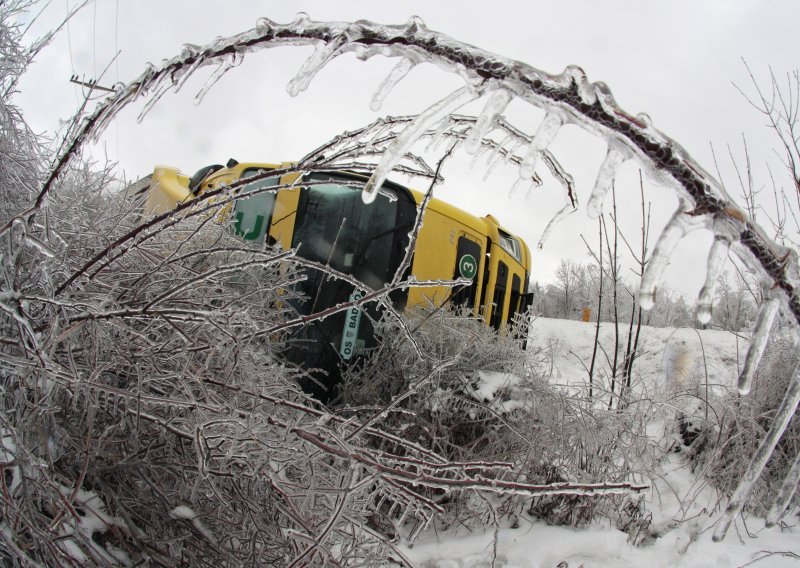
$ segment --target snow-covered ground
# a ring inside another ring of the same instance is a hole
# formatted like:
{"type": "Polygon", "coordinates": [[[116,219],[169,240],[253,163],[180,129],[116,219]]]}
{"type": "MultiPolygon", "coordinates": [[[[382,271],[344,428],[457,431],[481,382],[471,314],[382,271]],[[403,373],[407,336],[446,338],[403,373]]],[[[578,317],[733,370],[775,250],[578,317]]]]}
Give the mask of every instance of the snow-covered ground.
{"type": "MultiPolygon", "coordinates": [[[[643,326],[640,333],[633,375],[634,380],[643,386],[680,390],[689,386],[692,381],[704,384],[707,372],[709,386],[734,386],[747,348],[747,337],[726,331],[696,330],[688,328],[656,328],[643,326]]],[[[587,375],[586,368],[590,366],[596,330],[595,323],[539,318],[532,323],[530,344],[552,354],[552,383],[565,385],[584,385],[587,375]]],[[[612,323],[602,323],[598,340],[602,348],[597,350],[595,367],[601,376],[608,375],[609,360],[613,359],[615,327],[612,323]]],[[[621,350],[625,349],[629,327],[621,324],[619,328],[621,350]]]]}
{"type": "MultiPolygon", "coordinates": [[[[789,527],[765,529],[763,520],[750,517],[745,523],[739,518],[722,543],[712,543],[711,534],[720,511],[720,496],[675,453],[666,453],[646,495],[647,510],[652,516],[651,532],[655,536],[639,547],[630,544],[628,535],[606,522],[597,522],[588,527],[578,529],[548,525],[541,521],[521,518],[515,529],[509,521],[499,527],[469,528],[428,533],[402,550],[416,565],[428,568],[460,568],[484,566],[532,568],[661,567],[800,567],[800,530],[795,516],[786,517],[789,527]]],[[[695,388],[719,390],[734,384],[747,347],[747,338],[723,331],[645,328],[641,330],[633,378],[635,392],[658,397],[695,388]]],[[[554,383],[568,389],[584,388],[592,355],[595,333],[595,324],[540,318],[533,323],[530,345],[554,383]]],[[[613,355],[615,330],[613,324],[602,324],[595,376],[606,377],[613,355]]],[[[647,434],[663,437],[665,425],[655,417],[647,434]]],[[[481,388],[484,395],[491,394],[499,377],[487,376],[481,388]]],[[[626,342],[627,328],[620,326],[622,350],[626,342]]]]}
{"type": "MultiPolygon", "coordinates": [[[[628,543],[626,533],[599,524],[582,530],[551,526],[538,522],[523,524],[518,529],[502,528],[498,531],[494,566],[505,568],[605,568],[609,567],[632,568],[721,568],[751,566],[766,568],[797,568],[800,564],[800,544],[796,530],[763,529],[763,523],[748,522],[749,536],[740,528],[740,535],[732,534],[722,543],[712,543],[708,519],[684,522],[648,546],[635,547],[628,543]]],[[[464,568],[492,566],[495,535],[492,527],[481,530],[424,537],[404,553],[422,568],[464,568]]]]}

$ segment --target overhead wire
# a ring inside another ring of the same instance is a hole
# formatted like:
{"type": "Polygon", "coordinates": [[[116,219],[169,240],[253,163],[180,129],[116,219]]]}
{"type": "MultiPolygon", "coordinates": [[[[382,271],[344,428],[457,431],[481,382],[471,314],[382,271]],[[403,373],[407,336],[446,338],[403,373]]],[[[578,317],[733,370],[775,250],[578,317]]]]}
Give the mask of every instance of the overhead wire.
{"type": "MultiPolygon", "coordinates": [[[[119,0],[116,0],[115,5],[115,26],[114,31],[115,39],[114,37],[115,55],[115,79],[114,81],[115,85],[119,83],[119,56],[120,52],[118,46],[119,24],[119,0]]],[[[116,155],[117,162],[121,161],[120,157],[119,142],[119,121],[115,121],[116,155]]]]}
{"type": "Polygon", "coordinates": [[[92,42],[93,64],[93,77],[96,81],[97,75],[97,64],[96,45],[97,27],[96,29],[97,17],[97,1],[95,0],[93,2],[93,19],[92,42]]]}
{"type": "MultiPolygon", "coordinates": [[[[69,0],[65,0],[66,11],[67,17],[66,26],[68,45],[68,49],[70,61],[72,76],[77,75],[74,62],[73,51],[71,36],[70,21],[70,17],[71,12],[70,7],[69,0]]],[[[73,93],[76,100],[76,104],[80,104],[80,99],[77,93],[77,88],[73,88],[73,93]]]]}

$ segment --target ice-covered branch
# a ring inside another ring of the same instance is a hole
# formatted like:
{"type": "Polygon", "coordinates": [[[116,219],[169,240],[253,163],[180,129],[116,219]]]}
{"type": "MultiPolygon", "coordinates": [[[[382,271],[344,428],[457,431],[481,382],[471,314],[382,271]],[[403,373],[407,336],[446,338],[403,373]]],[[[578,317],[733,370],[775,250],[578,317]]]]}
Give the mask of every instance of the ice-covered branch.
{"type": "Polygon", "coordinates": [[[348,452],[340,447],[328,443],[311,433],[300,429],[293,429],[294,434],[328,453],[366,465],[395,480],[443,490],[463,490],[470,489],[507,495],[539,496],[544,495],[604,495],[636,493],[646,490],[647,486],[628,483],[600,483],[596,484],[560,483],[537,485],[484,478],[479,476],[466,476],[455,478],[450,478],[432,474],[423,474],[385,465],[366,454],[348,452]]]}
{"type": "MultiPolygon", "coordinates": [[[[186,46],[181,54],[157,67],[151,66],[136,80],[125,86],[121,86],[88,117],[49,175],[36,201],[36,208],[41,205],[68,161],[85,142],[100,133],[122,107],[147,94],[156,98],[167,90],[182,87],[187,76],[206,65],[216,65],[232,59],[239,63],[247,53],[280,45],[313,45],[317,48],[292,82],[292,94],[300,92],[320,69],[341,54],[355,52],[362,60],[377,55],[403,58],[406,62],[380,92],[386,91],[418,61],[430,61],[463,77],[472,96],[481,96],[501,89],[558,117],[558,123],[573,122],[602,137],[612,146],[625,148],[653,175],[670,183],[692,204],[692,214],[705,217],[716,232],[724,232],[729,241],[742,243],[738,251],[784,293],[785,304],[795,321],[800,323],[800,294],[798,290],[797,253],[776,244],[735,205],[716,180],[695,162],[680,145],[653,127],[645,115],[632,115],[617,105],[608,87],[601,83],[590,83],[581,69],[573,66],[558,75],[543,72],[525,63],[502,57],[458,41],[444,34],[427,29],[417,17],[402,25],[383,25],[370,22],[316,22],[303,15],[285,25],[261,18],[254,29],[225,38],[220,38],[205,46],[186,46]]],[[[545,140],[541,136],[529,153],[534,157],[545,140]]],[[[544,126],[548,135],[558,128],[552,119],[544,126]]],[[[422,132],[408,131],[403,145],[422,132]]],[[[217,74],[223,75],[231,65],[221,65],[217,74]]],[[[495,113],[495,105],[487,105],[487,113],[495,113]]],[[[436,103],[427,112],[438,115],[436,103]]]]}

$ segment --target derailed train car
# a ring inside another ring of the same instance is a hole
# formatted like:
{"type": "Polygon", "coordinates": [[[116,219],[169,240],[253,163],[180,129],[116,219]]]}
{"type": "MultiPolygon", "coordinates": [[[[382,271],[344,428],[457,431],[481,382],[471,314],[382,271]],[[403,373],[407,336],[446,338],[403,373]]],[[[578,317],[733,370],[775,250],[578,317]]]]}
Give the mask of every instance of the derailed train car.
{"type": "MultiPolygon", "coordinates": [[[[361,199],[359,182],[365,178],[353,173],[334,171],[307,174],[285,173],[253,182],[240,188],[242,196],[264,187],[283,187],[276,192],[262,192],[236,200],[227,217],[233,231],[247,241],[297,249],[297,255],[354,277],[375,291],[390,282],[404,258],[423,193],[386,181],[375,202],[366,206],[361,199]]],[[[389,297],[399,310],[449,303],[467,308],[497,331],[528,307],[533,296],[527,292],[532,253],[523,240],[503,229],[493,216],[477,217],[440,200],[432,198],[426,207],[409,271],[418,281],[466,278],[472,283],[454,292],[449,286],[415,287],[394,290],[389,297]]],[[[340,312],[302,328],[296,333],[294,346],[284,355],[308,369],[323,369],[328,376],[309,381],[303,388],[318,398],[326,402],[335,393],[339,367],[376,345],[372,323],[381,316],[374,303],[340,312]]],[[[211,189],[272,170],[286,171],[290,164],[242,163],[230,160],[226,166],[212,165],[188,177],[175,168],[158,166],[143,191],[147,191],[144,206],[145,215],[162,213],[211,189]]],[[[319,312],[341,303],[357,299],[365,292],[340,279],[330,279],[320,270],[306,269],[305,279],[297,285],[300,298],[293,306],[301,315],[319,312]]]]}

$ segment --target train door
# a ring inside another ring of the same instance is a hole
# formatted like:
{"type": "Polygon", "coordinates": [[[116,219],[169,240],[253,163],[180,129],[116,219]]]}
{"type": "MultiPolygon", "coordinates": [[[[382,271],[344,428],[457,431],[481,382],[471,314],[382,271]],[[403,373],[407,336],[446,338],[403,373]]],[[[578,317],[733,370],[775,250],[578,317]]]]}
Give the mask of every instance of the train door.
{"type": "Polygon", "coordinates": [[[471,285],[460,288],[452,294],[451,303],[455,306],[468,307],[474,314],[477,307],[476,303],[482,282],[480,275],[483,258],[483,252],[479,239],[462,231],[458,237],[457,242],[455,260],[452,279],[465,278],[471,280],[471,285]]]}
{"type": "Polygon", "coordinates": [[[491,327],[498,331],[506,320],[508,280],[509,274],[508,265],[502,258],[494,258],[494,281],[491,293],[491,303],[488,307],[489,311],[488,322],[491,327]]]}
{"type": "Polygon", "coordinates": [[[481,294],[481,307],[483,315],[489,325],[499,332],[504,324],[511,323],[516,315],[526,310],[528,301],[527,288],[528,273],[522,263],[523,251],[518,240],[502,231],[498,231],[497,242],[487,239],[487,249],[486,268],[484,272],[485,292],[481,294]]]}

